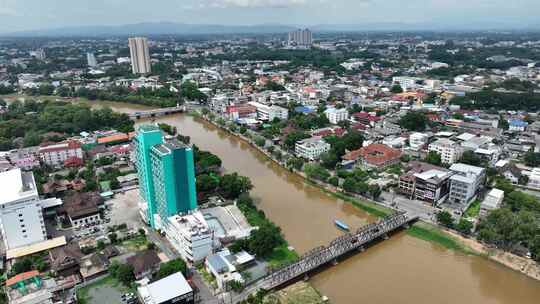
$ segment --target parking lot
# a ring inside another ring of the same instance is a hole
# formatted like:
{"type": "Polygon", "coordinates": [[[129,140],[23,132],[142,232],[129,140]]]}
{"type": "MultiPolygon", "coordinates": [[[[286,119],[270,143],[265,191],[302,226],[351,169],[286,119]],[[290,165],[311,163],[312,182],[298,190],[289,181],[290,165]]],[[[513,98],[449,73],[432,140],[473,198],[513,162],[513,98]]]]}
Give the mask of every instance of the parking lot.
{"type": "Polygon", "coordinates": [[[143,226],[143,224],[140,218],[138,202],[140,200],[137,188],[133,190],[130,190],[123,193],[117,193],[114,198],[106,202],[107,208],[105,215],[105,220],[108,221],[107,226],[119,225],[124,223],[128,225],[128,229],[137,229],[143,226]]]}

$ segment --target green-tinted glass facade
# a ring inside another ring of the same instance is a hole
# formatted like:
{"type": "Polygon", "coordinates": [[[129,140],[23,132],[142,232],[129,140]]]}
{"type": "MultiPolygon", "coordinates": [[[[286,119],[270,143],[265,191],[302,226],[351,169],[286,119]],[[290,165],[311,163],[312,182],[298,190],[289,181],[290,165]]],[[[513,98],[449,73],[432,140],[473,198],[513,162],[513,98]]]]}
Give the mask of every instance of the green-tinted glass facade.
{"type": "Polygon", "coordinates": [[[137,130],[137,134],[134,138],[135,150],[135,158],[139,180],[139,189],[141,198],[147,203],[147,213],[146,215],[151,227],[155,227],[154,218],[153,214],[157,213],[157,208],[155,200],[155,192],[153,180],[152,165],[150,153],[153,146],[158,145],[163,143],[163,137],[161,131],[157,126],[151,125],[142,125],[137,130]]]}
{"type": "Polygon", "coordinates": [[[186,213],[197,208],[196,196],[195,175],[193,153],[192,149],[184,144],[176,140],[173,140],[153,147],[151,153],[151,158],[153,178],[155,193],[156,210],[162,223],[169,217],[181,213],[186,213]]]}

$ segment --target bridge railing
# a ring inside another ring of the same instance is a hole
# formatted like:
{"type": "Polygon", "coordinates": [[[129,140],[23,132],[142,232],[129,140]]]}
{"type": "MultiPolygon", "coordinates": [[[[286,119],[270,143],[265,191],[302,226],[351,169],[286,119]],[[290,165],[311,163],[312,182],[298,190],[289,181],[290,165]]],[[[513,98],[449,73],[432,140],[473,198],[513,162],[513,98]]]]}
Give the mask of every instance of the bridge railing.
{"type": "Polygon", "coordinates": [[[360,228],[353,234],[349,233],[341,236],[335,239],[327,246],[323,246],[317,247],[305,253],[298,261],[294,263],[272,272],[265,278],[266,282],[266,289],[274,288],[288,281],[328,263],[345,254],[359,248],[372,241],[402,226],[411,220],[404,212],[393,214],[374,223],[369,224],[360,228]]]}

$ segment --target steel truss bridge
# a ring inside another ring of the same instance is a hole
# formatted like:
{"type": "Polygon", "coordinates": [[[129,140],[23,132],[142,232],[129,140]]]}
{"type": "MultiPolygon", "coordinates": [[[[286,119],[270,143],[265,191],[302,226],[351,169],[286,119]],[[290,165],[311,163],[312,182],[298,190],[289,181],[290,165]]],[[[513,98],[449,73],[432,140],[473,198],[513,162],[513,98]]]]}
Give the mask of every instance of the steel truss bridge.
{"type": "Polygon", "coordinates": [[[309,273],[329,263],[337,264],[337,259],[345,255],[363,251],[370,243],[379,239],[387,239],[389,234],[403,227],[408,227],[409,224],[417,220],[418,216],[411,217],[407,216],[405,212],[398,212],[382,219],[377,222],[369,224],[360,228],[354,233],[348,233],[335,239],[327,246],[321,246],[313,249],[304,254],[297,262],[271,272],[259,283],[259,287],[269,290],[274,289],[296,279],[303,276],[307,278],[309,273]]]}
{"type": "Polygon", "coordinates": [[[187,111],[185,106],[177,106],[175,107],[163,108],[145,111],[141,111],[128,114],[131,119],[138,119],[168,115],[187,111]]]}

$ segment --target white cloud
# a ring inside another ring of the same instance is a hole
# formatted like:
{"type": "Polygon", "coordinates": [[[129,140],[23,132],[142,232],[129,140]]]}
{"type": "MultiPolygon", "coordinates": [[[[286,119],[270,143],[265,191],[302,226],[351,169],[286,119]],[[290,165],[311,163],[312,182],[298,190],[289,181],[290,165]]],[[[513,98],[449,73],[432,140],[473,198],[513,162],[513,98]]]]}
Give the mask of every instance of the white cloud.
{"type": "Polygon", "coordinates": [[[7,7],[0,7],[0,15],[9,16],[19,16],[19,13],[15,10],[11,8],[7,7]]]}

